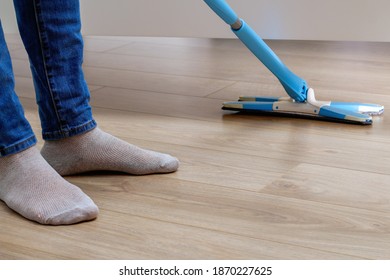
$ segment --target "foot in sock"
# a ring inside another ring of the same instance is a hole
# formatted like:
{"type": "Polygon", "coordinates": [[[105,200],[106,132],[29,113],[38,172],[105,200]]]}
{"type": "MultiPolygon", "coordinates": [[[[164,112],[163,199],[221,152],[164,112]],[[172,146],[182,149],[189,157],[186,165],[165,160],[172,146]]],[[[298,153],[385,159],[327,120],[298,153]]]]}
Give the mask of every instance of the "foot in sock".
{"type": "Polygon", "coordinates": [[[61,225],[72,224],[95,219],[98,213],[98,209],[92,200],[77,187],[71,184],[62,178],[44,159],[37,148],[33,147],[16,154],[0,158],[0,199],[6,203],[9,207],[26,218],[42,224],[61,225]]]}
{"type": "Polygon", "coordinates": [[[169,173],[178,170],[179,161],[175,158],[169,155],[142,149],[119,139],[97,128],[83,134],[55,141],[46,141],[41,151],[42,155],[53,168],[61,175],[69,175],[92,171],[104,170],[107,171],[116,171],[123,172],[135,175],[141,175],[157,173],[169,173]]]}

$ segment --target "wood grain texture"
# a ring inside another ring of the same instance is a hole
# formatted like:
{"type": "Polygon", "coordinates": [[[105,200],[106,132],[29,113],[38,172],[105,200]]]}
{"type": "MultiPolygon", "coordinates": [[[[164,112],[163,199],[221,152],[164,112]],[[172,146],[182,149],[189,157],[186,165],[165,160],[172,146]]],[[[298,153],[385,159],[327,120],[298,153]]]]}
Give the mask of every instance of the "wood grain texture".
{"type": "MultiPolygon", "coordinates": [[[[98,220],[71,226],[47,227],[27,221],[0,203],[0,259],[390,259],[390,123],[387,114],[374,118],[373,126],[360,126],[301,119],[222,112],[219,107],[224,100],[236,99],[240,95],[284,95],[283,91],[273,76],[236,40],[165,38],[86,37],[84,70],[91,92],[94,115],[101,128],[131,143],[150,149],[173,154],[181,160],[179,172],[164,175],[136,176],[100,172],[65,177],[71,182],[81,187],[100,207],[98,220]]],[[[305,77],[321,99],[378,103],[390,107],[390,45],[385,43],[298,41],[267,41],[292,70],[305,77]]],[[[17,36],[6,36],[10,41],[16,79],[16,88],[34,130],[39,138],[40,126],[27,57],[17,36]]]]}

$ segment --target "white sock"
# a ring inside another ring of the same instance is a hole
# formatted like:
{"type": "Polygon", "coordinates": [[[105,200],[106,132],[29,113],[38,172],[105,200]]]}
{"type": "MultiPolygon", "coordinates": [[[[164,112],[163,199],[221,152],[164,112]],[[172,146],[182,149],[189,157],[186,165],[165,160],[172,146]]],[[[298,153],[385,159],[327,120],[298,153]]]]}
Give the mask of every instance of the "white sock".
{"type": "Polygon", "coordinates": [[[157,173],[167,173],[176,171],[180,162],[175,158],[169,155],[142,149],[119,139],[97,128],[87,132],[87,133],[55,141],[46,141],[41,151],[41,153],[51,166],[61,175],[68,175],[92,171],[104,170],[107,171],[117,171],[137,175],[141,175],[157,173]]]}
{"type": "Polygon", "coordinates": [[[98,213],[98,209],[92,200],[77,187],[71,184],[62,178],[44,159],[37,148],[33,147],[16,154],[0,158],[0,199],[6,203],[9,207],[26,218],[42,224],[60,225],[71,224],[95,219],[98,213]]]}

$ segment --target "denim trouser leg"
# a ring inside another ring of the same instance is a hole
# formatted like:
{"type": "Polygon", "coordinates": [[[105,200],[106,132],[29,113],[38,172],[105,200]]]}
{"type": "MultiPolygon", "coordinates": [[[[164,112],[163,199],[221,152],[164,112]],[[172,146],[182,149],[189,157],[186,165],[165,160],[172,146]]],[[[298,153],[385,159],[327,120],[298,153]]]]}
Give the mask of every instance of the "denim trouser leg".
{"type": "Polygon", "coordinates": [[[90,94],[82,72],[83,52],[83,40],[80,32],[81,28],[79,4],[79,0],[14,0],[14,4],[21,36],[29,57],[41,122],[43,138],[47,140],[56,140],[80,134],[92,129],[96,126],[89,103],[90,94]]]}
{"type": "Polygon", "coordinates": [[[16,153],[32,146],[36,143],[36,139],[30,126],[24,115],[24,111],[14,90],[14,79],[10,57],[4,38],[4,36],[0,20],[0,157],[16,153]]]}

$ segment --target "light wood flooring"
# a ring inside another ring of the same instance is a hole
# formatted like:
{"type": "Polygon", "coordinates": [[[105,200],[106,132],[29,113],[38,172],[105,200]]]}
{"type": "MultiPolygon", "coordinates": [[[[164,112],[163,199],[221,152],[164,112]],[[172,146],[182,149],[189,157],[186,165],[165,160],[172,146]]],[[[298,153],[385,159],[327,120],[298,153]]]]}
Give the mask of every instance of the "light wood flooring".
{"type": "MultiPolygon", "coordinates": [[[[388,113],[374,119],[373,126],[364,126],[270,116],[237,114],[220,110],[222,101],[234,100],[240,95],[285,95],[279,83],[249,52],[238,40],[205,39],[98,37],[85,37],[85,75],[91,91],[94,115],[102,129],[131,143],[150,149],[172,154],[181,160],[179,172],[165,175],[137,176],[103,173],[65,177],[71,182],[81,187],[100,207],[98,220],[71,226],[43,226],[26,220],[13,212],[0,201],[0,259],[390,259],[390,118],[388,113]]],[[[294,72],[305,78],[316,91],[318,99],[380,103],[390,109],[390,43],[291,41],[268,41],[271,47],[294,72]]],[[[26,114],[39,137],[40,127],[27,57],[18,36],[7,35],[13,62],[18,94],[25,108],[26,114]]]]}

